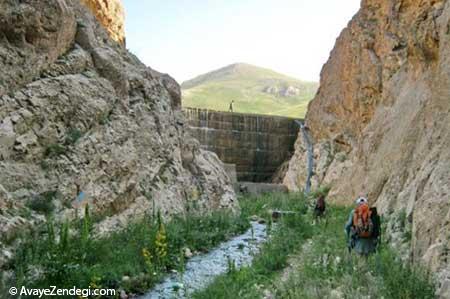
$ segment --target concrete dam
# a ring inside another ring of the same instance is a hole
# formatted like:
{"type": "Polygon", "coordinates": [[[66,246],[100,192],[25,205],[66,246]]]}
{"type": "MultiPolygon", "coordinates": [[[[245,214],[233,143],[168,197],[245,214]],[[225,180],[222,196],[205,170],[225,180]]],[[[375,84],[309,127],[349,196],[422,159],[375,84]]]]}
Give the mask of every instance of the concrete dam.
{"type": "Polygon", "coordinates": [[[189,108],[183,108],[184,112],[188,122],[189,130],[193,137],[197,138],[204,149],[215,152],[225,164],[234,164],[236,168],[237,180],[243,182],[268,182],[282,163],[292,156],[296,139],[299,131],[299,126],[295,123],[295,119],[277,116],[215,111],[205,109],[189,108]]]}

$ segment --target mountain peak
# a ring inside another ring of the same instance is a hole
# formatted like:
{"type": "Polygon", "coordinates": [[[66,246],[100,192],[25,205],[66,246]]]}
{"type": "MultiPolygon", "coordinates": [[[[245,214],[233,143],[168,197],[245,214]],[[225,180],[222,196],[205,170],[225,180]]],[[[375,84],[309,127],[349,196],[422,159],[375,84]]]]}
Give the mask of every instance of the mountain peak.
{"type": "Polygon", "coordinates": [[[283,80],[301,82],[300,80],[295,78],[284,75],[274,71],[267,68],[257,66],[246,63],[238,62],[226,66],[212,71],[198,76],[190,80],[185,81],[181,85],[182,89],[187,89],[192,88],[199,85],[207,82],[220,80],[239,79],[243,80],[252,79],[266,80],[271,79],[283,80]]]}
{"type": "Polygon", "coordinates": [[[264,68],[260,67],[246,63],[240,62],[236,63],[234,63],[224,67],[221,69],[228,69],[226,68],[237,70],[259,69],[263,69],[264,68]]]}
{"type": "Polygon", "coordinates": [[[306,110],[307,103],[312,99],[317,89],[318,84],[313,82],[306,82],[281,74],[269,69],[241,62],[232,64],[226,66],[201,75],[182,83],[183,97],[183,105],[189,107],[206,108],[216,110],[228,110],[230,100],[235,102],[236,112],[268,114],[272,114],[296,117],[303,117],[306,110]]]}

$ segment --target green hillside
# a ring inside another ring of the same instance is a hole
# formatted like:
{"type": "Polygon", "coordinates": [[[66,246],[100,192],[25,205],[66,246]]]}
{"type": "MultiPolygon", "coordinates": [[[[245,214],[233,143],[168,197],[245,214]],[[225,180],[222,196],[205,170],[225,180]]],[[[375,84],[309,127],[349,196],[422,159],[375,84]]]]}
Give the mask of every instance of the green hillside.
{"type": "Polygon", "coordinates": [[[284,75],[278,73],[271,70],[246,64],[239,63],[228,66],[197,77],[191,80],[185,82],[181,85],[183,96],[183,106],[188,107],[205,108],[222,111],[228,111],[230,102],[234,99],[234,112],[266,114],[294,117],[302,117],[305,115],[308,103],[314,96],[318,87],[318,83],[312,82],[306,82],[284,75]]]}

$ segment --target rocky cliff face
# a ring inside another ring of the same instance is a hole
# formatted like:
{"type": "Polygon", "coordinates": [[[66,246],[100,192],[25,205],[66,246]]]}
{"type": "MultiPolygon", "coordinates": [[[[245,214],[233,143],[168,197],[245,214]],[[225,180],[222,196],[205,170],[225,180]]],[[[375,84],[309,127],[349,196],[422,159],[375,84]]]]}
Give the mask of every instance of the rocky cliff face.
{"type": "MultiPolygon", "coordinates": [[[[341,203],[351,203],[359,193],[368,195],[371,202],[377,205],[385,215],[406,215],[404,230],[408,230],[411,237],[410,258],[416,262],[423,262],[439,275],[442,296],[450,296],[450,270],[448,262],[448,249],[450,245],[450,27],[450,3],[446,1],[374,0],[364,0],[360,10],[339,37],[328,61],[322,71],[319,92],[310,105],[307,116],[307,123],[315,140],[316,173],[314,178],[316,184],[328,184],[332,186],[331,199],[341,203]]],[[[301,137],[296,144],[297,149],[284,180],[291,189],[297,189],[304,185],[306,153],[301,137]]],[[[389,234],[396,236],[397,225],[391,224],[389,234]]],[[[392,242],[401,243],[393,237],[392,242]]]]}
{"type": "Polygon", "coordinates": [[[120,0],[81,0],[91,11],[95,15],[97,19],[100,23],[107,31],[111,38],[117,42],[123,45],[125,44],[125,30],[124,26],[125,20],[125,14],[124,9],[120,0]]]}
{"type": "MultiPolygon", "coordinates": [[[[180,92],[178,84],[171,78],[148,68],[120,45],[113,41],[91,13],[78,1],[51,0],[27,1],[4,0],[0,5],[0,266],[9,258],[18,234],[44,221],[44,214],[52,211],[57,220],[69,219],[75,215],[75,210],[88,204],[101,220],[97,225],[97,232],[102,233],[124,223],[130,218],[158,209],[164,214],[183,212],[186,205],[192,203],[201,210],[221,208],[236,208],[234,191],[220,161],[215,154],[201,150],[197,141],[185,135],[184,118],[180,109],[180,92]]],[[[103,1],[107,7],[109,2],[114,6],[117,1],[103,1]]]]}

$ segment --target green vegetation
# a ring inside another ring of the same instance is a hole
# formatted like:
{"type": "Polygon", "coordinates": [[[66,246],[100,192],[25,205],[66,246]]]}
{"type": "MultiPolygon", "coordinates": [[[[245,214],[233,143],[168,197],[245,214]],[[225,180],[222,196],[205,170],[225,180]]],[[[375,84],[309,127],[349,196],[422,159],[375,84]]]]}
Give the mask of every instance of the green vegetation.
{"type": "Polygon", "coordinates": [[[402,234],[403,240],[405,242],[410,243],[412,238],[412,228],[407,218],[406,210],[404,209],[402,209],[398,214],[396,219],[398,223],[400,231],[404,234],[402,234]]]}
{"type": "Polygon", "coordinates": [[[71,128],[67,131],[66,136],[66,138],[65,143],[68,145],[74,145],[83,135],[83,134],[79,129],[75,128],[71,128]]]}
{"type": "Polygon", "coordinates": [[[238,270],[231,268],[227,274],[220,276],[209,286],[204,290],[194,294],[193,298],[261,298],[261,286],[270,286],[272,281],[280,271],[286,267],[289,255],[295,251],[306,239],[312,237],[312,226],[308,223],[308,219],[306,215],[308,210],[306,202],[301,195],[295,194],[288,195],[280,194],[272,194],[263,196],[259,199],[253,198],[241,200],[242,209],[252,214],[256,214],[264,217],[269,209],[299,212],[296,214],[284,215],[273,230],[274,232],[270,241],[263,245],[261,253],[254,260],[251,267],[248,267],[238,270]]]}
{"type": "MultiPolygon", "coordinates": [[[[83,134],[79,129],[75,128],[69,128],[66,134],[64,142],[62,144],[58,143],[51,143],[46,145],[44,153],[44,158],[55,158],[60,156],[66,154],[70,147],[76,143],[83,135],[83,134]]],[[[42,169],[47,170],[51,167],[50,166],[47,161],[42,161],[41,164],[42,169]]]]}
{"type": "Polygon", "coordinates": [[[316,227],[317,232],[310,243],[306,244],[299,253],[299,258],[294,262],[295,266],[288,280],[280,284],[277,288],[277,296],[284,298],[324,298],[332,293],[343,298],[351,297],[356,298],[434,298],[434,289],[427,274],[422,270],[403,263],[392,249],[387,244],[383,244],[377,253],[371,256],[367,261],[362,258],[349,255],[346,246],[346,241],[343,237],[343,224],[346,220],[350,211],[349,209],[340,207],[333,207],[328,214],[327,222],[316,227]]]}
{"type": "Polygon", "coordinates": [[[36,212],[41,213],[47,215],[51,214],[54,211],[55,207],[53,201],[56,197],[57,195],[57,191],[48,191],[42,193],[27,201],[26,206],[30,209],[35,211],[36,212]]]}
{"type": "MultiPolygon", "coordinates": [[[[350,208],[336,207],[329,207],[327,219],[316,225],[312,225],[312,220],[310,214],[306,215],[285,217],[281,222],[269,242],[262,248],[262,252],[256,258],[251,266],[240,270],[232,270],[225,275],[219,277],[206,289],[195,294],[195,298],[262,298],[265,292],[270,292],[277,298],[301,299],[306,298],[418,298],[434,298],[434,289],[429,277],[423,270],[402,262],[393,250],[389,248],[387,244],[383,244],[378,252],[367,260],[348,253],[346,241],[344,237],[343,226],[350,212],[350,208]],[[288,270],[281,271],[288,261],[291,266],[288,270]],[[304,239],[311,236],[309,240],[304,239]]],[[[285,199],[284,209],[297,210],[292,201],[285,199]]],[[[265,207],[270,207],[272,199],[263,198],[261,203],[265,207]]]]}
{"type": "Polygon", "coordinates": [[[275,72],[271,70],[245,64],[234,64],[187,81],[182,84],[183,98],[183,107],[206,108],[221,111],[228,111],[230,102],[234,100],[234,112],[265,114],[286,116],[298,118],[304,117],[309,101],[313,98],[318,87],[318,84],[313,82],[305,82],[275,72]],[[275,88],[279,90],[284,90],[288,87],[292,87],[300,91],[297,95],[287,96],[283,96],[276,92],[270,93],[265,91],[268,88],[275,88]]]}
{"type": "Polygon", "coordinates": [[[50,145],[46,146],[44,154],[45,157],[52,158],[60,156],[66,153],[67,149],[66,147],[60,144],[54,143],[52,144],[48,144],[50,145]]]}
{"type": "Polygon", "coordinates": [[[126,229],[114,232],[107,237],[99,238],[93,238],[93,222],[88,209],[85,217],[71,223],[64,223],[56,228],[51,220],[45,228],[31,236],[24,238],[25,242],[21,247],[11,265],[17,275],[17,279],[13,284],[19,286],[25,284],[29,287],[47,287],[52,284],[62,288],[76,286],[81,288],[96,287],[123,289],[128,292],[141,293],[149,289],[170,270],[182,270],[184,266],[184,249],[188,248],[193,251],[204,252],[232,236],[243,232],[249,228],[249,222],[240,216],[224,211],[220,211],[205,215],[189,215],[185,217],[179,216],[173,218],[170,222],[164,223],[159,216],[145,218],[129,224],[126,229]]]}
{"type": "MultiPolygon", "coordinates": [[[[343,227],[351,209],[342,207],[329,206],[326,218],[314,225],[310,204],[312,197],[306,198],[300,194],[267,194],[262,196],[240,198],[241,211],[239,215],[219,211],[202,215],[187,213],[183,216],[176,216],[167,222],[162,221],[159,213],[130,223],[125,229],[116,231],[106,237],[94,238],[94,220],[87,207],[83,218],[56,226],[50,219],[46,227],[26,237],[10,266],[18,277],[12,284],[19,286],[25,283],[29,287],[46,287],[56,285],[61,288],[76,286],[81,288],[96,287],[122,289],[129,293],[142,293],[152,288],[168,271],[175,270],[182,272],[185,266],[185,249],[189,248],[193,252],[205,252],[233,236],[242,233],[250,227],[249,219],[255,217],[265,219],[271,236],[254,259],[251,266],[238,269],[234,267],[233,261],[229,260],[229,272],[217,277],[209,287],[194,294],[192,298],[262,298],[268,291],[278,298],[405,298],[434,298],[434,288],[427,273],[400,260],[396,252],[383,243],[378,252],[366,260],[348,253],[343,227]],[[297,213],[283,215],[276,224],[272,223],[272,210],[293,211],[297,213]]],[[[313,195],[326,194],[330,188],[320,188],[313,195]]],[[[49,193],[42,196],[50,199],[56,196],[49,193]]]]}

